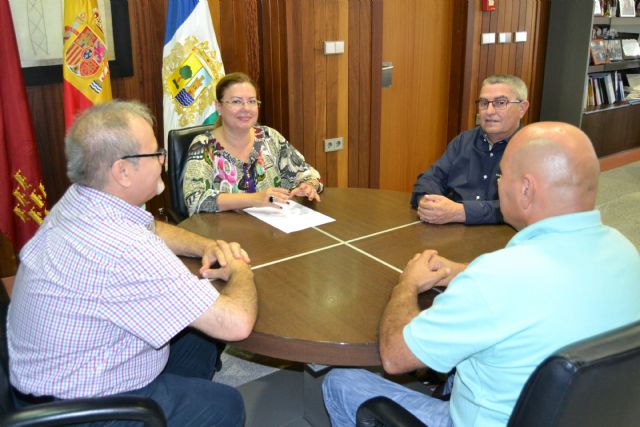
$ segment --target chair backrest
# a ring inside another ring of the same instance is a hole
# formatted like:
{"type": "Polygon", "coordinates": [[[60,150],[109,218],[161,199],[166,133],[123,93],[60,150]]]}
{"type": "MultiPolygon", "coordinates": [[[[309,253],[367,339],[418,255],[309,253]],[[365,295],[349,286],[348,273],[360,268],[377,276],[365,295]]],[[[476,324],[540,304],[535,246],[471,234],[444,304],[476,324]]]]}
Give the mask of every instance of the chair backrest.
{"type": "Polygon", "coordinates": [[[177,215],[180,220],[184,219],[188,217],[188,211],[184,202],[183,189],[183,182],[188,150],[191,143],[195,136],[213,128],[213,125],[200,125],[187,128],[170,130],[168,134],[168,175],[170,183],[170,189],[171,205],[173,212],[177,215]]]}
{"type": "Polygon", "coordinates": [[[570,345],[561,349],[545,360],[534,372],[525,385],[510,418],[508,427],[548,426],[562,427],[577,426],[585,427],[614,426],[619,427],[639,425],[640,416],[640,321],[630,325],[607,332],[570,345]]]}

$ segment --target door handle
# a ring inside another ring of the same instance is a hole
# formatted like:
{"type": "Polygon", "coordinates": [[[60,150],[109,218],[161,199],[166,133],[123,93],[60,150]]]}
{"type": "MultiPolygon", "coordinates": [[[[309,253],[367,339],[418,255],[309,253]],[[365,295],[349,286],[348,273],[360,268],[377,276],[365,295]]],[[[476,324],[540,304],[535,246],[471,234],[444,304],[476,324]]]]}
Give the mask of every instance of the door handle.
{"type": "Polygon", "coordinates": [[[394,67],[392,62],[386,61],[382,63],[382,75],[381,82],[382,88],[387,88],[391,87],[392,83],[392,72],[394,67]]]}

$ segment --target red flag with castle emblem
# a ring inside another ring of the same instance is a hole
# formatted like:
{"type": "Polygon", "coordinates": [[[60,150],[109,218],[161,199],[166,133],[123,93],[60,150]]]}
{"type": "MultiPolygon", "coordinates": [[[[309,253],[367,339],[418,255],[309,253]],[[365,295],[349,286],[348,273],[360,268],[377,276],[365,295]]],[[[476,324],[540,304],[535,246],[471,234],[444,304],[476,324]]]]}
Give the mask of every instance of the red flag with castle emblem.
{"type": "Polygon", "coordinates": [[[103,29],[103,19],[96,0],[64,0],[64,20],[63,77],[65,124],[68,129],[77,114],[93,105],[112,99],[109,73],[108,58],[103,29]]]}
{"type": "Polygon", "coordinates": [[[3,76],[0,80],[0,180],[0,230],[11,241],[16,252],[32,237],[46,214],[46,194],[42,183],[39,158],[37,154],[30,113],[19,57],[15,34],[8,0],[0,0],[0,61],[3,71],[3,76]]]}

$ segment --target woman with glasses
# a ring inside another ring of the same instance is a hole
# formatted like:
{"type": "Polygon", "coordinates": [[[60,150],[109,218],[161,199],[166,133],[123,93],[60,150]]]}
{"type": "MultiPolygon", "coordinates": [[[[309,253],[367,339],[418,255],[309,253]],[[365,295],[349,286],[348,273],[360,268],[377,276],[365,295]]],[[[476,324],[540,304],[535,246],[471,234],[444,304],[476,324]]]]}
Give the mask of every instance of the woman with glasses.
{"type": "Polygon", "coordinates": [[[257,98],[256,86],[252,79],[243,73],[230,73],[217,82],[216,90],[218,119],[212,130],[195,137],[189,149],[184,178],[183,193],[190,216],[197,212],[215,212],[253,207],[282,207],[277,203],[285,203],[293,197],[305,197],[311,200],[320,200],[318,193],[323,189],[318,171],[306,163],[304,157],[277,131],[269,127],[257,125],[260,102],[257,98]]]}

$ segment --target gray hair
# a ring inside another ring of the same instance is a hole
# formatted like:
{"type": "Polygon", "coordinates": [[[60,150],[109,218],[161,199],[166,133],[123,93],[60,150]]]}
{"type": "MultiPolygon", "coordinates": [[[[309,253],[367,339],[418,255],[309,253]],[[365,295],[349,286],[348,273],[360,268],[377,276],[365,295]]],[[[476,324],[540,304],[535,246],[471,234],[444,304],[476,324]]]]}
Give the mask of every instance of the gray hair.
{"type": "Polygon", "coordinates": [[[515,95],[517,99],[523,101],[528,99],[528,89],[526,85],[523,80],[518,77],[513,75],[501,74],[497,74],[495,75],[491,75],[484,79],[481,86],[497,84],[505,84],[510,86],[515,95]]]}
{"type": "MultiPolygon", "coordinates": [[[[67,159],[67,175],[71,182],[102,190],[106,180],[107,175],[114,162],[127,155],[136,154],[139,148],[139,142],[133,134],[129,123],[137,116],[153,126],[153,118],[148,108],[140,102],[134,101],[113,100],[108,102],[96,105],[86,110],[77,117],[65,137],[65,151],[67,159]]],[[[139,159],[131,159],[135,162],[139,159]]]]}

